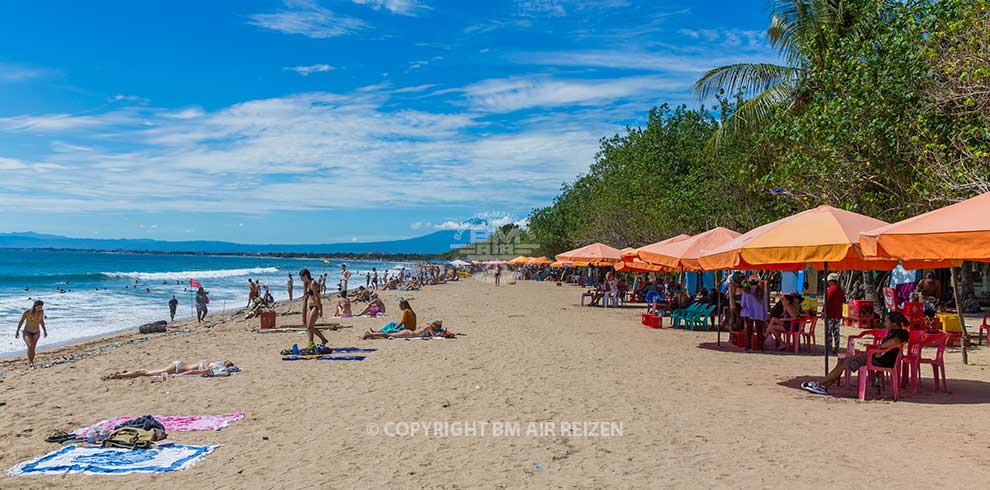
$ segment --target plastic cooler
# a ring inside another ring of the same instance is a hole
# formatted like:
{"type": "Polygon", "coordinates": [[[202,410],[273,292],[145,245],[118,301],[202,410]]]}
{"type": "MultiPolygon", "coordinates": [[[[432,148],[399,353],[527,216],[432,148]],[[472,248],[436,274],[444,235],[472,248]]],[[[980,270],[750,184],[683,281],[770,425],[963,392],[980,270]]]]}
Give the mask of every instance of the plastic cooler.
{"type": "Polygon", "coordinates": [[[872,317],[874,314],[874,302],[865,300],[851,300],[849,303],[849,312],[848,316],[855,317],[872,317]]]}
{"type": "Polygon", "coordinates": [[[259,314],[260,322],[260,329],[271,329],[275,328],[276,324],[276,313],[273,311],[264,311],[259,314]]]}

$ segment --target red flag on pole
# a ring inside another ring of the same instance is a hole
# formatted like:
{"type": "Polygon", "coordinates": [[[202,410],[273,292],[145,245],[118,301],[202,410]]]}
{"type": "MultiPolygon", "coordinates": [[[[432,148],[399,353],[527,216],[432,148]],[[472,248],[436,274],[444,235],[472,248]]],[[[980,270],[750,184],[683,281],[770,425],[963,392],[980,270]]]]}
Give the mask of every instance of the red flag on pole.
{"type": "Polygon", "coordinates": [[[189,281],[189,284],[191,288],[197,289],[202,287],[201,283],[200,283],[196,280],[191,278],[189,281]]]}

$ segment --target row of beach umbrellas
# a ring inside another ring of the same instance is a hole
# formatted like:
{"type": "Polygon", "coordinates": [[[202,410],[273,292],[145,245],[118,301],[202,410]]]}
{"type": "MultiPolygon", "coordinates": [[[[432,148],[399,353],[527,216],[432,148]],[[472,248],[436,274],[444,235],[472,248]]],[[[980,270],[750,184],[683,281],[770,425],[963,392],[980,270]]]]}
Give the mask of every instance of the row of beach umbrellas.
{"type": "Polygon", "coordinates": [[[800,270],[810,266],[818,270],[891,270],[900,263],[907,269],[951,267],[965,261],[990,261],[990,192],[971,199],[892,224],[853,212],[828,206],[820,206],[758,227],[744,234],[720,227],[693,236],[681,235],[635,249],[619,250],[599,242],[557,255],[557,261],[585,265],[612,265],[616,270],[647,272],[670,271],[769,270],[800,270]]]}

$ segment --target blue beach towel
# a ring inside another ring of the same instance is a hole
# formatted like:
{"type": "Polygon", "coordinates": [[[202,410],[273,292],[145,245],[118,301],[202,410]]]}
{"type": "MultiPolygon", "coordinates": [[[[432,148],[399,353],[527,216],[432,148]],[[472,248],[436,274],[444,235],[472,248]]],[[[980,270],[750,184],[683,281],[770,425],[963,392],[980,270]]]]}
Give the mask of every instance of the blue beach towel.
{"type": "Polygon", "coordinates": [[[160,473],[186,469],[220,446],[197,446],[175,445],[154,449],[135,450],[92,446],[67,446],[36,459],[21,463],[8,470],[7,476],[17,476],[41,474],[88,474],[95,475],[141,473],[160,473]]]}
{"type": "Polygon", "coordinates": [[[336,354],[337,353],[367,353],[376,351],[378,349],[368,348],[344,347],[340,348],[332,348],[332,353],[336,354]]]}

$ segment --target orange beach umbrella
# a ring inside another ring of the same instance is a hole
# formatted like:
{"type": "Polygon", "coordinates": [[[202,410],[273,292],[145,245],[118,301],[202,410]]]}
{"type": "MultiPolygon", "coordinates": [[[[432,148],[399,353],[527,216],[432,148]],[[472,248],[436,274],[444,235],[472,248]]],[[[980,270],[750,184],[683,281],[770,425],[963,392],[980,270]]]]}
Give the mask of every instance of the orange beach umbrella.
{"type": "Polygon", "coordinates": [[[990,193],[985,193],[974,198],[895,223],[864,232],[859,238],[864,254],[880,258],[919,260],[947,260],[990,261],[990,193]]]}
{"type": "Polygon", "coordinates": [[[525,265],[532,258],[525,256],[518,256],[518,257],[508,260],[506,264],[514,266],[525,265]]]}
{"type": "Polygon", "coordinates": [[[674,269],[681,269],[689,271],[695,271],[702,270],[698,259],[703,253],[716,248],[740,236],[738,232],[722,227],[718,227],[706,232],[686,238],[671,241],[650,249],[640,251],[639,256],[642,260],[674,269]]]}
{"type": "Polygon", "coordinates": [[[623,253],[623,258],[637,258],[644,259],[640,252],[650,253],[661,249],[667,244],[690,238],[690,236],[685,234],[681,234],[661,241],[634,249],[632,251],[623,253]]]}
{"type": "Polygon", "coordinates": [[[853,212],[826,206],[820,206],[756,228],[714,249],[702,254],[698,259],[699,265],[706,270],[743,269],[784,270],[801,270],[807,263],[818,269],[825,267],[834,270],[889,270],[897,265],[897,260],[872,260],[864,258],[860,249],[859,234],[887,224],[885,222],[853,212]]]}
{"type": "Polygon", "coordinates": [[[583,247],[556,255],[556,260],[561,261],[586,262],[591,265],[611,265],[621,260],[622,254],[619,250],[601,243],[595,243],[583,247]]]}
{"type": "Polygon", "coordinates": [[[624,257],[621,261],[615,263],[613,267],[617,272],[664,272],[666,269],[662,266],[648,263],[637,258],[628,258],[624,257]]]}
{"type": "Polygon", "coordinates": [[[552,264],[554,262],[545,257],[537,257],[531,258],[527,261],[527,265],[535,265],[539,266],[548,265],[552,264]]]}

